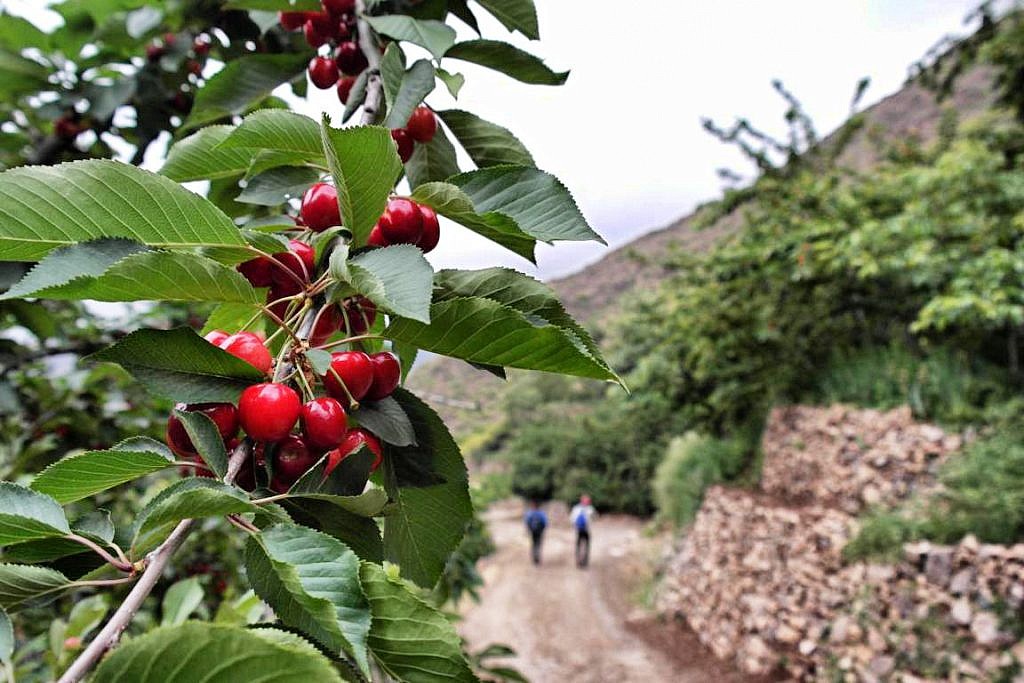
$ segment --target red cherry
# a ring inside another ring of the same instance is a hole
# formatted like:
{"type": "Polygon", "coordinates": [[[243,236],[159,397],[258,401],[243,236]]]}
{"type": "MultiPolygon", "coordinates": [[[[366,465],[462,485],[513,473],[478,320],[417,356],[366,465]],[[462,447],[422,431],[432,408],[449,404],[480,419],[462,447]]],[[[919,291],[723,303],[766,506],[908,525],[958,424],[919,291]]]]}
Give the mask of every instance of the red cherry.
{"type": "Polygon", "coordinates": [[[411,138],[417,142],[424,143],[430,142],[433,138],[437,129],[437,124],[435,115],[431,109],[425,106],[420,106],[415,109],[406,126],[406,130],[411,138]]]}
{"type": "Polygon", "coordinates": [[[217,346],[231,335],[221,330],[212,330],[204,336],[204,339],[210,343],[217,346]]]}
{"type": "Polygon", "coordinates": [[[287,31],[295,31],[303,27],[309,17],[307,15],[316,13],[312,13],[301,11],[286,11],[278,13],[279,22],[287,31]]]}
{"type": "Polygon", "coordinates": [[[239,264],[236,268],[254,287],[266,287],[271,285],[272,281],[272,274],[275,269],[275,267],[271,260],[265,257],[259,257],[239,264]]]}
{"type": "Polygon", "coordinates": [[[335,38],[339,41],[344,41],[349,39],[352,33],[352,29],[348,20],[343,18],[337,25],[335,33],[335,38]]]}
{"type": "Polygon", "coordinates": [[[377,456],[370,469],[371,473],[377,470],[383,459],[382,447],[376,436],[362,428],[357,428],[348,432],[345,438],[338,448],[329,452],[325,470],[325,476],[329,475],[343,459],[365,445],[377,456]]]}
{"type": "MultiPolygon", "coordinates": [[[[274,258],[303,281],[309,282],[314,272],[315,251],[309,244],[296,240],[289,240],[289,251],[273,254],[274,258]]],[[[280,268],[275,267],[271,272],[272,282],[281,283],[287,280],[295,282],[280,268]]]]}
{"type": "Polygon", "coordinates": [[[373,367],[373,382],[365,397],[369,400],[380,400],[390,395],[399,384],[401,373],[400,363],[395,355],[389,352],[382,352],[369,356],[373,367]]]}
{"type": "Polygon", "coordinates": [[[367,239],[367,243],[372,246],[382,247],[389,246],[389,244],[385,239],[381,231],[379,221],[372,229],[367,239]]]}
{"type": "Polygon", "coordinates": [[[309,338],[311,346],[319,346],[327,342],[330,337],[336,332],[343,328],[344,319],[341,311],[336,304],[329,304],[322,309],[318,315],[314,326],[309,338]]]}
{"type": "Polygon", "coordinates": [[[396,198],[390,200],[384,213],[378,222],[383,238],[390,244],[417,244],[422,234],[423,224],[422,215],[417,204],[409,199],[396,198]]]}
{"type": "Polygon", "coordinates": [[[399,157],[403,163],[408,162],[414,151],[414,142],[407,132],[403,129],[391,129],[391,135],[397,146],[399,157]]]}
{"type": "Polygon", "coordinates": [[[163,35],[163,42],[169,46],[174,45],[177,40],[177,35],[170,32],[168,32],[163,35]]]}
{"type": "Polygon", "coordinates": [[[148,61],[152,63],[158,61],[163,56],[165,52],[162,46],[154,44],[146,45],[145,53],[148,61]]]}
{"type": "Polygon", "coordinates": [[[186,68],[188,72],[192,74],[197,76],[201,76],[203,68],[199,62],[195,60],[188,60],[186,64],[186,68]]]}
{"type": "Polygon", "coordinates": [[[372,301],[358,294],[358,296],[343,301],[343,315],[347,323],[345,330],[350,336],[362,335],[371,327],[376,319],[377,307],[372,301]]]}
{"type": "MultiPolygon", "coordinates": [[[[175,409],[190,412],[201,412],[211,419],[217,427],[222,439],[226,441],[234,436],[238,430],[239,422],[237,409],[231,403],[205,403],[188,405],[181,403],[177,403],[175,409]]],[[[180,419],[172,413],[168,419],[166,430],[166,441],[171,450],[180,455],[195,455],[197,451],[180,419]]]]}
{"type": "Polygon", "coordinates": [[[368,62],[366,57],[356,42],[351,41],[342,42],[336,53],[336,58],[340,69],[344,74],[353,76],[357,75],[367,68],[368,62]]]}
{"type": "Polygon", "coordinates": [[[353,399],[357,401],[363,398],[372,385],[374,376],[373,366],[369,356],[361,351],[348,351],[332,353],[331,367],[334,372],[328,372],[322,379],[329,394],[346,405],[350,402],[344,389],[347,388],[353,399]],[[336,376],[340,377],[345,386],[343,389],[336,376]]]}
{"type": "Polygon", "coordinates": [[[334,28],[333,23],[328,15],[324,13],[308,13],[306,21],[303,28],[305,38],[308,44],[315,49],[329,42],[333,36],[334,28]]]}
{"type": "Polygon", "coordinates": [[[326,89],[334,85],[337,81],[339,76],[337,63],[332,58],[321,56],[316,56],[310,62],[308,68],[308,73],[311,81],[318,89],[326,89]]]}
{"type": "Polygon", "coordinates": [[[274,482],[285,486],[285,491],[316,463],[317,459],[311,452],[306,443],[299,436],[289,435],[278,443],[273,463],[274,482]]]}
{"type": "Polygon", "coordinates": [[[341,404],[335,398],[325,397],[312,400],[303,405],[300,419],[306,443],[313,449],[325,450],[334,448],[342,442],[347,430],[347,416],[341,404]]]}
{"type": "Polygon", "coordinates": [[[307,227],[316,232],[321,232],[330,227],[342,224],[335,186],[325,183],[316,183],[307,190],[301,201],[300,215],[307,227]]]}
{"type": "Polygon", "coordinates": [[[439,230],[439,223],[436,212],[430,207],[418,204],[422,219],[422,233],[417,245],[425,254],[431,251],[438,245],[440,235],[439,230]]]}
{"type": "Polygon", "coordinates": [[[324,11],[336,16],[353,13],[355,10],[355,0],[322,0],[322,6],[324,11]]]}
{"type": "Polygon", "coordinates": [[[54,134],[58,137],[67,140],[73,140],[82,132],[83,128],[81,124],[66,116],[57,119],[54,125],[54,134]]]}
{"type": "Polygon", "coordinates": [[[200,57],[204,57],[208,55],[211,48],[211,44],[208,40],[208,38],[200,36],[195,38],[193,44],[193,52],[200,57]]]}
{"type": "Polygon", "coordinates": [[[339,101],[343,104],[347,104],[353,87],[356,81],[356,78],[351,76],[341,76],[337,83],[337,93],[339,101]]]}
{"type": "Polygon", "coordinates": [[[272,366],[272,356],[260,338],[249,332],[240,332],[225,339],[219,344],[220,348],[252,365],[264,373],[268,373],[272,366]]]}
{"type": "Polygon", "coordinates": [[[248,387],[242,393],[239,400],[239,420],[246,433],[254,439],[260,441],[278,441],[286,437],[297,422],[301,409],[301,404],[298,394],[287,386],[277,383],[263,383],[248,387]]]}

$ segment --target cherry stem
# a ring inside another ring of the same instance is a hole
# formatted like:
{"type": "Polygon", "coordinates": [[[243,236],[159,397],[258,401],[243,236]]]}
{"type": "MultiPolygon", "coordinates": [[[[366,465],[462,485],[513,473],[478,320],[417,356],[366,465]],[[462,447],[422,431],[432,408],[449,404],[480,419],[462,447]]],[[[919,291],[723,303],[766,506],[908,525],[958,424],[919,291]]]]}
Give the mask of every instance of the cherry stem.
{"type": "Polygon", "coordinates": [[[295,374],[297,380],[303,392],[304,399],[307,401],[315,399],[315,395],[302,369],[297,367],[295,374]]]}
{"type": "Polygon", "coordinates": [[[262,313],[270,318],[284,330],[290,336],[299,344],[301,345],[301,341],[290,327],[267,306],[261,306],[262,313]]]}
{"type": "Polygon", "coordinates": [[[226,515],[227,520],[233,525],[242,530],[250,534],[256,534],[260,533],[260,529],[237,515],[226,515]]]}
{"type": "Polygon", "coordinates": [[[315,347],[316,349],[325,350],[337,346],[367,340],[377,339],[386,340],[386,336],[374,334],[367,334],[350,337],[340,340],[315,347]]]}
{"type": "Polygon", "coordinates": [[[248,250],[261,256],[268,259],[272,265],[285,273],[298,284],[305,287],[306,282],[283,263],[275,258],[272,254],[268,254],[254,247],[250,246],[248,250]]]}
{"type": "Polygon", "coordinates": [[[129,576],[116,579],[102,580],[85,580],[72,582],[75,587],[99,587],[120,585],[136,581],[136,576],[129,576]]]}
{"type": "Polygon", "coordinates": [[[251,503],[255,505],[262,505],[271,503],[280,500],[285,499],[290,497],[290,495],[286,493],[282,494],[278,494],[270,496],[263,498],[252,500],[251,503]]]}
{"type": "Polygon", "coordinates": [[[135,568],[126,558],[122,559],[116,558],[92,540],[77,534],[72,533],[64,537],[65,538],[84,546],[93,551],[111,565],[120,571],[128,573],[134,573],[135,568]]]}
{"type": "Polygon", "coordinates": [[[349,400],[349,407],[353,410],[358,409],[359,405],[358,401],[356,401],[345,383],[333,366],[329,367],[329,371],[339,383],[349,400]]]}

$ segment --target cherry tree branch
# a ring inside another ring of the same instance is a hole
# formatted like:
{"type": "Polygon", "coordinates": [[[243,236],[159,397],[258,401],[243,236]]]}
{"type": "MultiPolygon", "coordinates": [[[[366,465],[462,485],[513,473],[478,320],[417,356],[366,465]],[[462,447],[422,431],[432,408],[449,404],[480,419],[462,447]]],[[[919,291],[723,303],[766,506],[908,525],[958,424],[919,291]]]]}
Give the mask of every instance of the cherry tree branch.
{"type": "MultiPolygon", "coordinates": [[[[107,652],[114,647],[162,576],[173,555],[181,546],[193,528],[194,519],[181,520],[162,544],[146,557],[145,568],[136,584],[99,633],[71,665],[57,683],[79,683],[107,652]]],[[[233,450],[224,480],[228,485],[233,481],[246,457],[250,455],[250,444],[246,440],[233,450]]]]}
{"type": "Polygon", "coordinates": [[[363,105],[362,124],[369,125],[374,124],[382,108],[383,86],[380,68],[381,54],[372,36],[372,29],[362,18],[366,8],[365,0],[356,0],[357,19],[359,42],[360,47],[367,59],[369,76],[367,82],[366,97],[363,105]]]}

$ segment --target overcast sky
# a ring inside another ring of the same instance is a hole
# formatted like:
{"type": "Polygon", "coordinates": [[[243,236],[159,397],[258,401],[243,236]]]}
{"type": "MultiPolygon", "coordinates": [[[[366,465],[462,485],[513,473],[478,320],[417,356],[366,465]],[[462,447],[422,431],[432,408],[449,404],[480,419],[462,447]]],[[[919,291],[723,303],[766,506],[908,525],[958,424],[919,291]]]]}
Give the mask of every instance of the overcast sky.
{"type": "MultiPolygon", "coordinates": [[[[856,82],[865,75],[873,79],[864,104],[876,101],[900,88],[909,66],[944,34],[963,32],[963,19],[977,0],[786,0],[765,3],[746,0],[614,0],[537,0],[542,41],[532,43],[517,35],[511,41],[543,57],[552,68],[573,71],[562,87],[529,86],[463,62],[450,62],[447,68],[464,73],[468,81],[456,103],[441,85],[427,100],[435,109],[459,106],[512,129],[532,152],[540,167],[559,176],[574,194],[585,216],[613,247],[685,215],[700,203],[718,196],[722,185],[715,171],[720,167],[743,168],[739,155],[701,130],[701,116],[729,124],[736,115],[746,116],[764,129],[782,132],[781,117],[785,107],[769,83],[778,77],[801,99],[823,134],[844,120],[856,82]]],[[[450,223],[444,226],[440,246],[429,258],[438,266],[478,267],[502,263],[548,278],[574,271],[607,251],[600,244],[540,246],[538,271],[527,262],[450,223]]],[[[321,109],[341,111],[332,91],[320,93],[315,93],[300,108],[316,117],[321,109]]],[[[506,31],[479,11],[484,36],[507,39],[506,31]]],[[[38,0],[20,0],[20,6],[38,6],[38,0]]],[[[459,25],[460,38],[472,33],[459,25]]]]}

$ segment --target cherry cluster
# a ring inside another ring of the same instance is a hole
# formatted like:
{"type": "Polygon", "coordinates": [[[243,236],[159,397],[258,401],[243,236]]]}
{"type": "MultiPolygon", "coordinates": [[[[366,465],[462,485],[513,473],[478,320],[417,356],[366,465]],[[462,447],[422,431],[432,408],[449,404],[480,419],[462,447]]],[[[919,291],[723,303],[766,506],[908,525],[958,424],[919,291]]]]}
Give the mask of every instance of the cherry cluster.
{"type": "Polygon", "coordinates": [[[343,104],[347,102],[357,76],[368,67],[368,60],[358,44],[357,25],[354,0],[322,0],[322,12],[299,11],[279,12],[279,21],[283,28],[290,31],[302,30],[307,41],[315,50],[327,45],[333,50],[327,55],[319,55],[310,60],[308,72],[311,82],[319,89],[326,89],[336,85],[338,97],[343,104]]]}
{"type": "Polygon", "coordinates": [[[408,162],[414,151],[416,143],[429,143],[435,135],[437,130],[437,123],[435,114],[431,109],[425,106],[420,106],[415,109],[404,128],[392,129],[391,135],[397,146],[400,157],[403,163],[408,162]]]}

